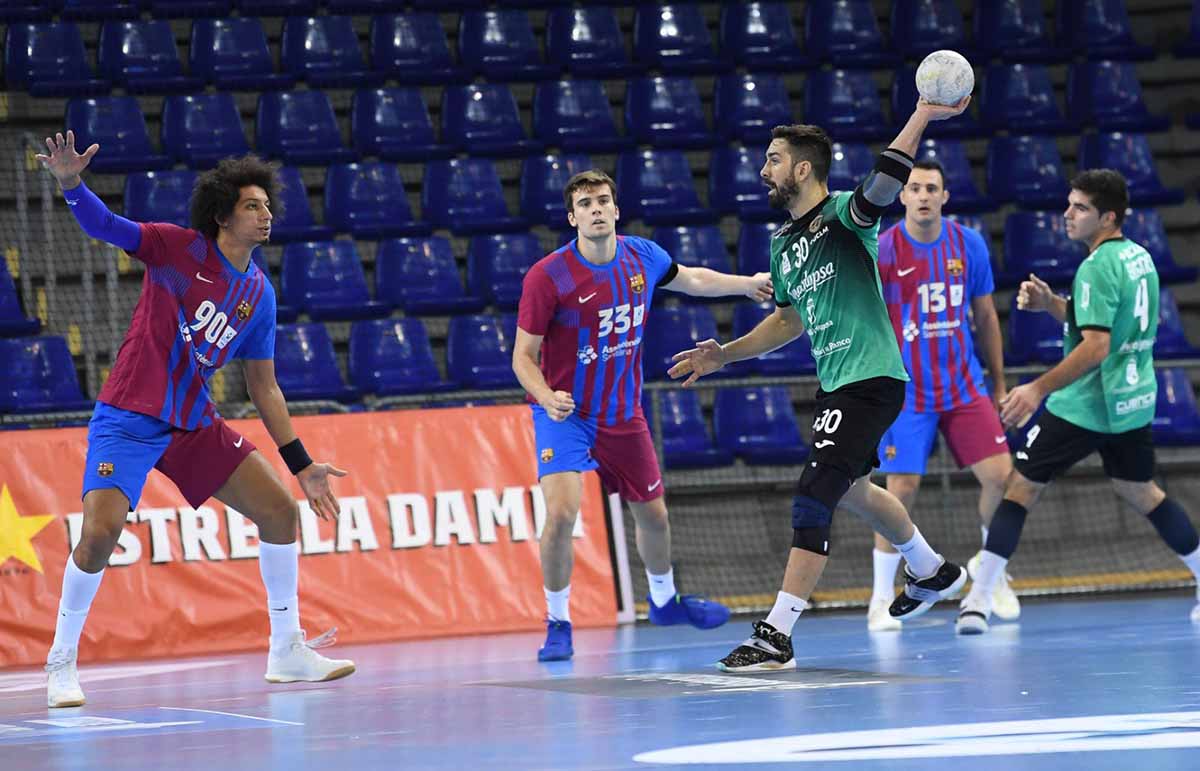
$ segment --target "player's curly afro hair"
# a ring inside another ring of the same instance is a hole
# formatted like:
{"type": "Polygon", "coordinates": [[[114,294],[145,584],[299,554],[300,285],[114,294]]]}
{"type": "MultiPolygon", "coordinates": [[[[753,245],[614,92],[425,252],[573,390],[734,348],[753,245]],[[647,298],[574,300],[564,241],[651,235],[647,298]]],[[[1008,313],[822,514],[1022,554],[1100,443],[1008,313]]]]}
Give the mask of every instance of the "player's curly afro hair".
{"type": "Polygon", "coordinates": [[[277,165],[263,160],[252,154],[239,157],[222,159],[215,168],[200,175],[193,191],[190,204],[190,226],[215,240],[221,223],[232,215],[239,199],[242,188],[254,185],[262,188],[267,194],[272,213],[277,217],[283,213],[282,202],[278,196],[280,185],[277,165]]]}

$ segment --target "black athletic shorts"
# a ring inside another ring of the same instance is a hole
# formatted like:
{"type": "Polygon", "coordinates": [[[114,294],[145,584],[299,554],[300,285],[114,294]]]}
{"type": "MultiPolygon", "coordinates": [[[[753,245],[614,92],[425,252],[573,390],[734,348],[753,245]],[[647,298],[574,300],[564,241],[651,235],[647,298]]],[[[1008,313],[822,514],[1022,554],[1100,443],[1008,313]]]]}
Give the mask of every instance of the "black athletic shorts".
{"type": "Polygon", "coordinates": [[[869,473],[879,465],[878,450],[880,440],[901,412],[905,398],[905,382],[885,376],[849,383],[829,393],[820,388],[817,392],[813,426],[813,448],[809,460],[838,468],[856,479],[869,473]]]}
{"type": "Polygon", "coordinates": [[[1026,435],[1025,443],[1015,453],[1014,468],[1031,481],[1045,484],[1064,473],[1072,466],[1095,451],[1100,452],[1104,470],[1109,478],[1137,482],[1152,481],[1155,468],[1155,455],[1150,424],[1123,433],[1113,434],[1092,431],[1058,417],[1046,410],[1026,435]]]}

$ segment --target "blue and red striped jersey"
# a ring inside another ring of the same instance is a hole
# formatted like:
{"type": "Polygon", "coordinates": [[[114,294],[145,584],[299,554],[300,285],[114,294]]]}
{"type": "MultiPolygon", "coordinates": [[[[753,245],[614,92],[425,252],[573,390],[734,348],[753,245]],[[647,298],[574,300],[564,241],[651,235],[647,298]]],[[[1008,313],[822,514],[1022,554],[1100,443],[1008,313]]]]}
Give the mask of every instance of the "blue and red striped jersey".
{"type": "Polygon", "coordinates": [[[670,270],[673,260],[659,245],[644,238],[618,235],[616,257],[606,265],[593,265],[579,254],[575,240],[543,258],[525,275],[517,325],[532,335],[542,336],[541,370],[550,388],[572,393],[578,416],[608,426],[623,423],[641,414],[642,364],[641,355],[644,325],[649,317],[654,289],[670,270]]]}
{"type": "Polygon", "coordinates": [[[904,220],[880,234],[878,264],[883,292],[905,366],[912,379],[907,385],[905,408],[918,412],[943,412],[988,395],[975,350],[968,313],[972,299],[995,291],[987,246],[979,232],[944,218],[940,237],[929,245],[916,241],[905,231],[904,220]]]}

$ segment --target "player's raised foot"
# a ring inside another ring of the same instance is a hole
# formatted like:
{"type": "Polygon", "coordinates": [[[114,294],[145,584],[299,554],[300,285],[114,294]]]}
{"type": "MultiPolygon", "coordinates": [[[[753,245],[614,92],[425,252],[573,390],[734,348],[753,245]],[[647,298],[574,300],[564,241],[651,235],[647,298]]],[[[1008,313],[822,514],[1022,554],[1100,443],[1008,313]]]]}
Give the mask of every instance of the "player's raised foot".
{"type": "Polygon", "coordinates": [[[892,618],[889,612],[889,598],[883,597],[881,598],[872,598],[870,603],[867,617],[868,623],[868,630],[872,632],[898,631],[902,629],[902,621],[892,618]]]}
{"type": "MultiPolygon", "coordinates": [[[[1011,586],[1012,576],[1005,573],[996,584],[992,596],[992,611],[999,620],[1012,621],[1018,619],[1021,611],[1019,599],[1011,586]]],[[[968,563],[967,568],[970,577],[974,580],[977,573],[982,551],[975,554],[968,563]]]]}
{"type": "Polygon", "coordinates": [[[792,669],[796,666],[790,637],[780,632],[764,620],[753,623],[754,634],[717,663],[717,668],[725,672],[738,673],[792,669]]]}
{"type": "Polygon", "coordinates": [[[542,662],[570,660],[573,656],[572,627],[571,622],[547,618],[547,634],[545,642],[538,652],[538,660],[542,662]]]}
{"type": "Polygon", "coordinates": [[[932,575],[922,578],[914,577],[906,564],[904,571],[906,585],[891,604],[889,614],[895,619],[906,620],[915,618],[926,612],[937,602],[952,596],[961,590],[967,579],[967,572],[962,568],[943,559],[941,565],[932,575]]]}
{"type": "Polygon", "coordinates": [[[352,660],[326,658],[314,649],[332,645],[336,631],[335,627],[312,641],[306,641],[304,630],[297,631],[291,639],[278,646],[272,645],[268,655],[268,663],[265,678],[270,683],[311,682],[328,681],[348,676],[356,670],[352,660]]]}
{"type": "Polygon", "coordinates": [[[709,629],[721,626],[727,622],[731,613],[727,606],[704,598],[698,595],[677,595],[664,606],[658,607],[648,595],[649,618],[652,623],[662,626],[687,623],[699,629],[709,629]]]}
{"type": "Polygon", "coordinates": [[[988,621],[991,610],[987,601],[979,597],[977,593],[973,591],[960,603],[960,609],[955,628],[957,635],[978,635],[986,633],[989,629],[988,621]]]}
{"type": "Polygon", "coordinates": [[[86,700],[79,683],[76,663],[77,649],[51,651],[45,669],[48,674],[47,687],[47,705],[51,708],[77,707],[84,705],[86,700]]]}

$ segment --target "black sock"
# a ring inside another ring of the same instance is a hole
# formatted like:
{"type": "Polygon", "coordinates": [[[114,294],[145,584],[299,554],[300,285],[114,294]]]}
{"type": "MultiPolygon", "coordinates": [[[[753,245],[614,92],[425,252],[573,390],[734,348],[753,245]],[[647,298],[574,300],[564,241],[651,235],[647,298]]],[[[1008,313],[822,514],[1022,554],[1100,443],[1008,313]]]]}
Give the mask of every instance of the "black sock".
{"type": "Polygon", "coordinates": [[[985,549],[1006,559],[1010,559],[1017,546],[1027,514],[1026,508],[1015,502],[1005,498],[998,506],[988,527],[988,536],[985,549]]]}
{"type": "Polygon", "coordinates": [[[1179,555],[1183,556],[1193,553],[1200,545],[1200,537],[1185,511],[1169,497],[1164,499],[1160,505],[1146,515],[1166,544],[1179,555]]]}

